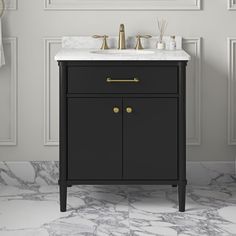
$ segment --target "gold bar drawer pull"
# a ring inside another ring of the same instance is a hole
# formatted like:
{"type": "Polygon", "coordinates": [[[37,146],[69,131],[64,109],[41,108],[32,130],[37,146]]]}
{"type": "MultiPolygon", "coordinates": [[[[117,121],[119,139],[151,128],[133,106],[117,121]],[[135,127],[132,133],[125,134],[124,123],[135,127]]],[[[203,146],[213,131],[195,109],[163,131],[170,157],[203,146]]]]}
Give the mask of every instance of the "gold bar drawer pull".
{"type": "Polygon", "coordinates": [[[138,83],[139,81],[139,79],[135,77],[132,79],[112,79],[111,77],[107,77],[106,80],[108,83],[138,83]]]}

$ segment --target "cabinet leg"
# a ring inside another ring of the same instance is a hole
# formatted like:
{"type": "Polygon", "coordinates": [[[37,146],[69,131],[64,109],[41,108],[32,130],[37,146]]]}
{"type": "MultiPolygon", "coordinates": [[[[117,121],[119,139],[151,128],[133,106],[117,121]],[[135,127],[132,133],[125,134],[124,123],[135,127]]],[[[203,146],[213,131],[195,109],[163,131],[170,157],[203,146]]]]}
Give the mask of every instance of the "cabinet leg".
{"type": "Polygon", "coordinates": [[[178,194],[179,206],[179,210],[180,212],[184,212],[185,211],[185,207],[186,191],[186,185],[184,184],[179,184],[178,187],[178,194]]]}
{"type": "Polygon", "coordinates": [[[67,199],[67,188],[66,184],[62,183],[61,183],[59,187],[60,187],[60,210],[61,212],[65,212],[66,211],[67,199]]]}

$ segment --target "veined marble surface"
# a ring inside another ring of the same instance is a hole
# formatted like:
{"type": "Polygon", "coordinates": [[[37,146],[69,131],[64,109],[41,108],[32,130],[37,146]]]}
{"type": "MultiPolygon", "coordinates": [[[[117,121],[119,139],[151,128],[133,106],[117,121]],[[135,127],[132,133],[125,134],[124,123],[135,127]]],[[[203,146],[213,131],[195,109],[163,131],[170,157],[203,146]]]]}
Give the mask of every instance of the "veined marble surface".
{"type": "Polygon", "coordinates": [[[176,236],[231,236],[236,235],[236,188],[235,183],[222,186],[187,186],[187,193],[186,212],[182,213],[178,212],[177,189],[170,186],[75,186],[69,188],[68,197],[68,211],[64,213],[59,212],[59,199],[58,187],[49,185],[35,188],[24,186],[19,187],[0,185],[0,236],[7,236],[96,236],[94,235],[103,236],[155,236],[159,235],[176,236]]]}
{"type": "MultiPolygon", "coordinates": [[[[59,163],[56,161],[33,161],[29,162],[0,162],[0,184],[6,185],[17,186],[34,186],[53,185],[57,184],[58,180],[59,172],[59,163]]],[[[233,161],[223,162],[209,162],[187,162],[187,176],[188,184],[193,185],[216,185],[225,184],[236,183],[235,168],[235,164],[233,161]]]]}
{"type": "Polygon", "coordinates": [[[128,61],[163,61],[186,61],[190,60],[190,56],[183,50],[176,50],[172,51],[166,50],[146,50],[146,52],[154,52],[152,53],[148,53],[142,54],[144,53],[139,54],[136,50],[133,50],[134,52],[130,54],[120,53],[122,54],[111,53],[113,54],[107,53],[109,54],[103,53],[97,53],[98,50],[90,49],[61,49],[55,56],[55,60],[60,61],[115,61],[123,61],[121,60],[128,61]]]}
{"type": "Polygon", "coordinates": [[[163,40],[166,45],[166,50],[156,50],[156,43],[159,37],[154,37],[150,39],[142,39],[142,43],[145,49],[146,50],[136,50],[134,49],[136,41],[135,37],[128,37],[126,41],[127,49],[129,50],[124,50],[118,51],[114,54],[114,49],[117,49],[117,44],[118,38],[113,36],[108,38],[108,44],[111,49],[102,51],[100,49],[102,43],[102,39],[95,39],[89,36],[88,37],[82,36],[78,37],[74,36],[75,37],[62,37],[62,49],[55,55],[55,60],[60,61],[79,61],[94,60],[98,61],[109,60],[151,60],[149,61],[158,60],[177,61],[181,60],[186,61],[190,60],[190,56],[182,49],[182,38],[178,36],[176,38],[177,50],[168,50],[169,46],[170,37],[165,36],[163,40]],[[110,53],[112,50],[113,48],[113,53],[110,53]],[[123,53],[128,51],[130,53],[123,53]]]}
{"type": "MultiPolygon", "coordinates": [[[[34,186],[53,185],[57,184],[58,180],[59,172],[59,163],[56,161],[32,161],[28,162],[27,161],[23,162],[0,162],[0,184],[6,185],[17,186],[34,186]]],[[[216,185],[225,184],[236,183],[235,168],[235,164],[233,161],[225,162],[209,162],[187,162],[187,176],[188,184],[195,185],[216,185]]]]}
{"type": "Polygon", "coordinates": [[[35,186],[50,185],[54,185],[58,183],[59,171],[59,162],[57,161],[25,161],[21,162],[0,162],[0,184],[6,185],[17,186],[35,186]]]}
{"type": "Polygon", "coordinates": [[[59,196],[57,183],[58,177],[58,162],[0,162],[0,236],[74,236],[93,236],[97,235],[106,236],[144,236],[165,235],[170,236],[174,235],[187,236],[231,236],[236,235],[236,181],[233,162],[187,162],[187,168],[188,177],[186,213],[178,213],[177,189],[170,186],[86,186],[74,186],[68,189],[68,211],[64,213],[59,213],[59,196]],[[191,185],[195,182],[206,186],[191,185]]]}

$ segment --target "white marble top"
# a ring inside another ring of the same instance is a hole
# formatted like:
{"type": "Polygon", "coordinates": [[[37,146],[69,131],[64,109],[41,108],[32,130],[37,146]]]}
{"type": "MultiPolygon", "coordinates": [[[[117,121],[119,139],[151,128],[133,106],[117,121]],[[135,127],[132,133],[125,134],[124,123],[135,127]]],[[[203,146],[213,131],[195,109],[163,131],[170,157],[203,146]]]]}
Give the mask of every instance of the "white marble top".
{"type": "Polygon", "coordinates": [[[167,50],[156,50],[150,49],[144,50],[148,53],[146,54],[145,52],[140,54],[134,50],[134,52],[128,53],[126,54],[121,52],[116,54],[103,52],[99,53],[99,49],[79,49],[69,48],[71,49],[66,48],[68,49],[63,49],[58,52],[55,57],[55,60],[60,61],[81,61],[92,60],[97,61],[110,60],[114,61],[115,60],[137,60],[168,61],[186,61],[190,60],[190,56],[183,50],[177,50],[173,51],[167,50]],[[150,53],[147,52],[149,51],[150,53]]]}
{"type": "Polygon", "coordinates": [[[166,36],[163,39],[166,45],[167,50],[156,50],[156,43],[159,37],[153,37],[150,39],[142,39],[142,43],[145,49],[143,50],[133,50],[136,41],[135,37],[127,37],[126,41],[127,49],[118,51],[117,49],[116,51],[118,38],[113,36],[108,38],[108,44],[111,49],[103,51],[99,49],[101,45],[102,39],[95,39],[89,36],[68,36],[62,38],[62,49],[55,55],[55,60],[60,61],[83,61],[92,60],[96,61],[115,60],[138,60],[167,61],[186,61],[190,60],[190,56],[182,49],[182,39],[180,36],[176,36],[176,46],[177,50],[168,50],[170,37],[166,36]]]}

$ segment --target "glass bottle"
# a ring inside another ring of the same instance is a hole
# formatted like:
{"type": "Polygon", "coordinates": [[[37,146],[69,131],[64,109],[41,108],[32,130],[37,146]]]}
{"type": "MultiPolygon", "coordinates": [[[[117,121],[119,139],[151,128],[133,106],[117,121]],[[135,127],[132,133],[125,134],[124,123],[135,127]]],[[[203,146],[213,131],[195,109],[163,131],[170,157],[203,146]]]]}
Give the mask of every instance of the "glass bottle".
{"type": "Polygon", "coordinates": [[[170,39],[169,49],[172,50],[176,50],[176,45],[175,36],[171,36],[170,39]]]}

